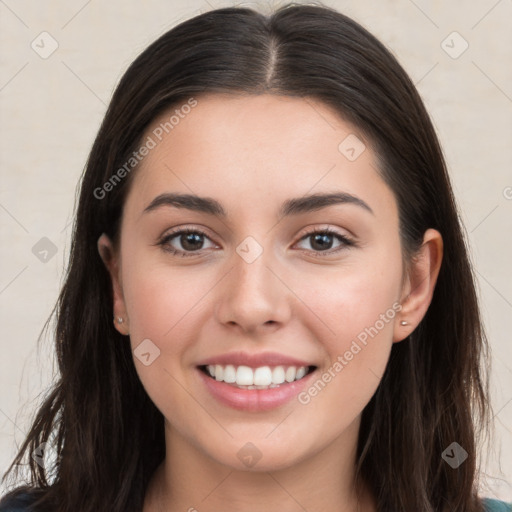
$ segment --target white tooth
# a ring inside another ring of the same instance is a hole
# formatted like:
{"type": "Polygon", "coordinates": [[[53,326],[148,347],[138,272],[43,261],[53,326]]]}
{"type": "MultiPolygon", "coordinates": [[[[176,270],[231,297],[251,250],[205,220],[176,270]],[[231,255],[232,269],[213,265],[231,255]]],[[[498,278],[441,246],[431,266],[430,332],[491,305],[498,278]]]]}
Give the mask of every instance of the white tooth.
{"type": "Polygon", "coordinates": [[[250,367],[244,366],[238,366],[236,373],[236,385],[254,385],[254,376],[253,371],[250,367]]]}
{"type": "Polygon", "coordinates": [[[207,367],[208,373],[209,373],[211,377],[215,377],[215,366],[213,365],[208,365],[207,367]]]}
{"type": "Polygon", "coordinates": [[[295,380],[298,380],[304,377],[305,376],[307,372],[307,368],[305,367],[301,367],[297,369],[295,380]]]}
{"type": "Polygon", "coordinates": [[[215,379],[218,381],[222,381],[223,379],[224,371],[222,366],[220,365],[215,365],[215,379]]]}
{"type": "Polygon", "coordinates": [[[283,367],[284,366],[278,366],[273,369],[272,374],[272,383],[277,385],[278,384],[282,384],[285,380],[285,371],[283,367]]]}
{"type": "Polygon", "coordinates": [[[292,366],[287,368],[285,376],[285,380],[290,383],[291,381],[292,383],[295,379],[296,373],[296,367],[292,366]]]}
{"type": "Polygon", "coordinates": [[[227,365],[224,369],[224,373],[223,378],[224,382],[229,383],[235,383],[236,381],[236,370],[234,366],[232,365],[227,365]]]}
{"type": "Polygon", "coordinates": [[[267,366],[262,367],[255,368],[254,375],[254,384],[257,386],[269,386],[272,382],[272,370],[267,366]]]}

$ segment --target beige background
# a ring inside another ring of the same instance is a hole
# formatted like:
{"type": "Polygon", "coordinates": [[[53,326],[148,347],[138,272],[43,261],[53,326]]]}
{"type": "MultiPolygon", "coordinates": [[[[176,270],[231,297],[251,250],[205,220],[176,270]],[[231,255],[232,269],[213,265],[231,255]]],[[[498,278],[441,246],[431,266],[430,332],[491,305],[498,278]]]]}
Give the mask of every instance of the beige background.
{"type": "MultiPolygon", "coordinates": [[[[0,106],[2,117],[0,148],[2,176],[0,198],[1,254],[0,281],[1,333],[0,382],[0,472],[5,470],[28,427],[28,421],[52,376],[53,352],[51,339],[46,338],[39,353],[36,346],[38,335],[57,297],[68,253],[75,187],[112,92],[126,67],[150,42],[180,21],[207,10],[232,4],[213,0],[145,1],[56,0],[50,1],[0,0],[1,51],[0,106]],[[45,264],[31,250],[44,236],[51,240],[57,251],[45,264]],[[45,59],[39,55],[50,50],[53,38],[59,47],[45,59]]],[[[479,285],[483,314],[493,350],[492,386],[496,439],[486,463],[482,494],[512,500],[512,350],[510,335],[512,312],[511,245],[512,213],[512,2],[508,0],[451,1],[396,0],[332,1],[325,3],[356,19],[383,41],[391,49],[414,80],[432,116],[442,143],[467,231],[479,285]]],[[[238,5],[255,6],[258,2],[244,2],[238,5]]],[[[265,9],[273,3],[259,2],[265,9]]]]}

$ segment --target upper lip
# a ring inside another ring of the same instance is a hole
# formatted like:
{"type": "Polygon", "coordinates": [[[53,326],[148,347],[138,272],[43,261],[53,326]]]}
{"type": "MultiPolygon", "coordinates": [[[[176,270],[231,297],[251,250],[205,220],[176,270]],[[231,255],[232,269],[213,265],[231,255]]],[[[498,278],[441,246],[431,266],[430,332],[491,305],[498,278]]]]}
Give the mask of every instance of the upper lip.
{"type": "Polygon", "coordinates": [[[287,366],[306,367],[314,365],[309,362],[274,352],[267,352],[252,354],[244,352],[233,352],[211,357],[201,361],[197,366],[217,365],[221,365],[246,366],[254,368],[265,366],[287,366]]]}

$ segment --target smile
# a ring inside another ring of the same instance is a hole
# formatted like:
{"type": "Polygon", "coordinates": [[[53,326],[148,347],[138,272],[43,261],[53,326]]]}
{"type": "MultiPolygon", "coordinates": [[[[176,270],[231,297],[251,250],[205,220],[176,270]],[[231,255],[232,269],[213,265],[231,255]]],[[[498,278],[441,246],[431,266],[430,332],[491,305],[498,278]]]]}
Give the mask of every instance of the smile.
{"type": "Polygon", "coordinates": [[[281,365],[273,367],[267,366],[262,366],[255,368],[243,365],[218,365],[209,365],[200,367],[202,371],[217,381],[229,384],[240,389],[254,390],[273,389],[285,383],[291,383],[302,379],[309,373],[314,370],[315,366],[285,366],[281,365]]]}
{"type": "Polygon", "coordinates": [[[266,353],[251,354],[244,352],[235,352],[211,357],[198,362],[196,369],[200,380],[208,396],[214,398],[217,403],[221,405],[247,412],[258,412],[269,411],[293,400],[302,391],[307,387],[314,376],[318,367],[305,360],[298,359],[282,354],[266,352],[266,353]]]}

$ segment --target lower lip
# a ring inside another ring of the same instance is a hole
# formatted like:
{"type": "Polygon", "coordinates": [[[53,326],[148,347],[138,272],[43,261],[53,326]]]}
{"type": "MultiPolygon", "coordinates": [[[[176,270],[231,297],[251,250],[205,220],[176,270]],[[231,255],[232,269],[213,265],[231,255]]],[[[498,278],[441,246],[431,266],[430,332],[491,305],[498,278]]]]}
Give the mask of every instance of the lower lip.
{"type": "Polygon", "coordinates": [[[206,375],[203,371],[198,368],[197,370],[210,393],[221,403],[230,407],[241,410],[256,412],[270,410],[278,407],[290,401],[298,395],[314,376],[316,370],[314,370],[300,380],[289,383],[286,382],[275,388],[263,389],[242,389],[226,383],[222,381],[218,381],[206,375]]]}

